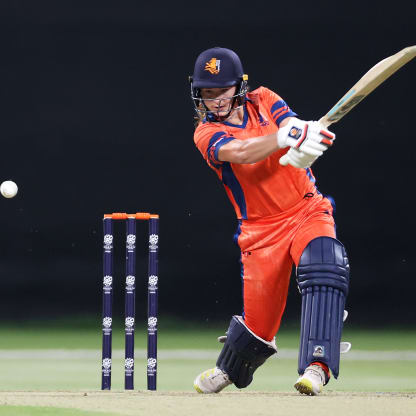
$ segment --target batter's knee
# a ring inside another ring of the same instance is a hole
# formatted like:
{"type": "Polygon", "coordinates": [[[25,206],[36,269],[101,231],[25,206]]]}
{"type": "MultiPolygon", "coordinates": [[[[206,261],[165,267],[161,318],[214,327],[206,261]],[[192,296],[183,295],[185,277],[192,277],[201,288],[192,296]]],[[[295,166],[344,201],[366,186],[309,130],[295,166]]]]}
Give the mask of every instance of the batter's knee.
{"type": "Polygon", "coordinates": [[[309,287],[316,285],[320,286],[325,285],[341,290],[347,296],[349,287],[349,266],[347,254],[345,249],[341,242],[331,237],[319,237],[309,242],[302,254],[297,269],[297,280],[300,291],[309,287]]]}

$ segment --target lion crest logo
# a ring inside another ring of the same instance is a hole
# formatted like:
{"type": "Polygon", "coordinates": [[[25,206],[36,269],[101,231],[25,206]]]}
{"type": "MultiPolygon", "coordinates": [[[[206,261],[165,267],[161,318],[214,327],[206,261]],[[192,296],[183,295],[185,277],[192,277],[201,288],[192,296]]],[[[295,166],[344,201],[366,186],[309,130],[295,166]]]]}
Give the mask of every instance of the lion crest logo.
{"type": "Polygon", "coordinates": [[[220,65],[221,61],[216,59],[217,58],[211,58],[205,65],[205,70],[211,72],[209,73],[217,75],[220,71],[220,65]]]}

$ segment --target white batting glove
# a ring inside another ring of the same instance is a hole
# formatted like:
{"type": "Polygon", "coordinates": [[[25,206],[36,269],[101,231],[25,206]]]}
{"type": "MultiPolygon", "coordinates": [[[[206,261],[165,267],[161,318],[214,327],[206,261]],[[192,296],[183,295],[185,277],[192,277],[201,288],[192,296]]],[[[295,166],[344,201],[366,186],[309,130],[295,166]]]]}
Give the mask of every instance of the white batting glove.
{"type": "Polygon", "coordinates": [[[319,156],[332,145],[335,138],[335,134],[327,130],[317,122],[313,121],[307,122],[294,118],[285,126],[277,131],[277,141],[280,148],[291,147],[288,153],[280,158],[280,164],[285,165],[290,164],[296,167],[301,168],[310,167],[319,156]]]}
{"type": "Polygon", "coordinates": [[[316,160],[319,156],[312,156],[293,148],[290,148],[286,154],[280,158],[279,163],[284,166],[289,164],[297,168],[307,168],[311,166],[316,160]]]}

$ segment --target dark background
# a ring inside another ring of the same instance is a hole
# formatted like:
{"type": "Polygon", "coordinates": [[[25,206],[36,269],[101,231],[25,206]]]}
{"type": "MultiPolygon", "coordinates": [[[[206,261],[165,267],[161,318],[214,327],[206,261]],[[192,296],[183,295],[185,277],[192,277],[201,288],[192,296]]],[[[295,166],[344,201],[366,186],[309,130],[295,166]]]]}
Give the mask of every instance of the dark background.
{"type": "MultiPolygon", "coordinates": [[[[214,173],[208,168],[193,143],[193,110],[187,80],[197,55],[207,47],[222,46],[234,49],[241,57],[253,89],[263,84],[279,93],[303,119],[319,119],[373,64],[416,42],[415,9],[410,2],[361,3],[343,2],[218,2],[58,1],[0,1],[0,125],[1,151],[0,181],[11,179],[19,185],[19,193],[13,200],[0,199],[0,314],[5,320],[101,314],[102,213],[149,211],[160,213],[160,314],[206,322],[227,319],[241,309],[239,250],[231,241],[236,225],[233,209],[214,173]]],[[[414,259],[416,222],[414,209],[415,141],[415,60],[395,74],[332,128],[337,135],[336,145],[313,166],[320,191],[336,199],[338,236],[348,249],[352,271],[351,292],[348,300],[351,323],[376,325],[413,323],[415,319],[414,298],[416,287],[414,259]]],[[[138,307],[143,312],[146,302],[146,225],[139,226],[138,307]]],[[[124,227],[119,224],[116,312],[122,309],[124,227]]],[[[286,316],[288,322],[299,318],[299,297],[292,283],[286,316]]]]}

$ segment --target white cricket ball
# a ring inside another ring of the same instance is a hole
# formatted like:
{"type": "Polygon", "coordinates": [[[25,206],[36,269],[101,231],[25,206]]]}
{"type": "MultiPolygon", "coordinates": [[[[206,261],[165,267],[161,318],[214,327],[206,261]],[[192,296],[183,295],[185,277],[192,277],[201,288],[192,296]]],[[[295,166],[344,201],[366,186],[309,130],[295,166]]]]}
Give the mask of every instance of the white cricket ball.
{"type": "Polygon", "coordinates": [[[8,180],[10,181],[4,181],[0,186],[0,193],[6,198],[12,198],[17,194],[18,190],[18,188],[15,182],[8,180]]]}

